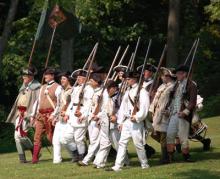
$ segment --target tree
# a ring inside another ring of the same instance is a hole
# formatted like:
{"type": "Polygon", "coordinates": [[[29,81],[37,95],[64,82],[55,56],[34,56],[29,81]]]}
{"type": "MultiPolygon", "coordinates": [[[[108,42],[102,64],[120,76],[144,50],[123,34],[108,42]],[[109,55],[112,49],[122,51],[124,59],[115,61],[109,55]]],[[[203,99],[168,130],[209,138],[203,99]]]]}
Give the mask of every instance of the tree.
{"type": "Polygon", "coordinates": [[[2,59],[4,51],[7,46],[9,36],[11,32],[12,24],[13,21],[15,17],[19,0],[11,0],[11,3],[7,18],[5,23],[2,35],[0,38],[0,68],[1,70],[2,63],[2,59]]]}
{"type": "Polygon", "coordinates": [[[178,64],[178,51],[179,33],[179,23],[180,5],[180,0],[169,0],[169,8],[168,25],[167,42],[167,47],[168,45],[167,52],[167,67],[176,67],[178,64]]]}

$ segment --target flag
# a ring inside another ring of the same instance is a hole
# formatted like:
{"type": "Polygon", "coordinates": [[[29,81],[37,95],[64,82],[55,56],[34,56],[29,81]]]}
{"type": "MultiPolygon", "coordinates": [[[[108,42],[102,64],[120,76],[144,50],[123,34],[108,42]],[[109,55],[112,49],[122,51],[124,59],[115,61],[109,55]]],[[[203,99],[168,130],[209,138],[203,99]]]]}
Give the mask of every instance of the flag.
{"type": "Polygon", "coordinates": [[[45,21],[47,13],[48,5],[48,0],[45,0],[44,5],[42,10],[40,19],[38,25],[37,31],[35,35],[35,41],[39,39],[42,34],[43,30],[43,28],[45,21]]]}
{"type": "Polygon", "coordinates": [[[61,23],[66,20],[66,17],[58,5],[55,5],[49,17],[49,24],[51,28],[54,28],[61,23]]]}

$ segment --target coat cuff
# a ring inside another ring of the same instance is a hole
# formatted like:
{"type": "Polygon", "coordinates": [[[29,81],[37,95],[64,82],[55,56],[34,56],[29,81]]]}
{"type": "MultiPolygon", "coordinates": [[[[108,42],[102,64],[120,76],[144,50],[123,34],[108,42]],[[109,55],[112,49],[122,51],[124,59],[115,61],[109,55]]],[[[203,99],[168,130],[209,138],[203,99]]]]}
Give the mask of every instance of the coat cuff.
{"type": "Polygon", "coordinates": [[[190,110],[188,110],[187,108],[182,111],[187,117],[190,113],[190,110]]]}

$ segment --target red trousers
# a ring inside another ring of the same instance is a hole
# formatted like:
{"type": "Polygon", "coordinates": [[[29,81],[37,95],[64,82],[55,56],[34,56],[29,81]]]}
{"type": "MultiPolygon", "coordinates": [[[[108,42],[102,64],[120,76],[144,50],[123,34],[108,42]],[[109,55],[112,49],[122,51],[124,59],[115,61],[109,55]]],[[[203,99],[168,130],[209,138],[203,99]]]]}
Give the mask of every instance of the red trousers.
{"type": "Polygon", "coordinates": [[[52,144],[52,140],[54,128],[51,121],[48,121],[49,116],[50,116],[53,111],[53,109],[46,109],[42,110],[39,110],[39,112],[36,118],[35,127],[34,144],[34,145],[38,145],[41,146],[42,142],[42,137],[45,133],[47,136],[48,141],[52,144]]]}

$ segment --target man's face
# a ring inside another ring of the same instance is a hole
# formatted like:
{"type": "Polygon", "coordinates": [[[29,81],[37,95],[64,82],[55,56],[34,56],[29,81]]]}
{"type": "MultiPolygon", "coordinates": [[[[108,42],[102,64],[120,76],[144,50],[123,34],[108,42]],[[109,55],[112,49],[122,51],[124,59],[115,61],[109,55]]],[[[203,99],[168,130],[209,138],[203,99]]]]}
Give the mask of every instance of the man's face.
{"type": "Polygon", "coordinates": [[[124,73],[125,72],[121,71],[119,73],[118,71],[118,76],[119,80],[121,80],[122,82],[124,73]]]}
{"type": "Polygon", "coordinates": [[[86,77],[82,76],[78,76],[77,79],[78,86],[79,85],[81,85],[85,83],[86,77]]]}
{"type": "Polygon", "coordinates": [[[133,78],[127,78],[127,82],[129,86],[131,86],[137,82],[137,79],[133,78]]]}
{"type": "Polygon", "coordinates": [[[116,93],[117,89],[117,87],[112,87],[107,90],[110,97],[116,93]]]}
{"type": "Polygon", "coordinates": [[[29,75],[24,75],[22,76],[23,82],[25,85],[26,85],[30,83],[33,79],[33,76],[29,75]]]}
{"type": "Polygon", "coordinates": [[[161,77],[163,83],[168,83],[171,79],[170,75],[167,74],[163,74],[161,77]]]}
{"type": "Polygon", "coordinates": [[[53,80],[54,80],[54,74],[45,74],[44,77],[46,83],[47,81],[47,83],[53,80]]]}
{"type": "Polygon", "coordinates": [[[187,72],[182,71],[178,71],[176,74],[178,82],[179,81],[183,81],[187,76],[187,72]]]}
{"type": "Polygon", "coordinates": [[[145,70],[144,71],[144,79],[147,79],[152,77],[153,73],[151,71],[145,70]]]}
{"type": "Polygon", "coordinates": [[[65,88],[69,85],[70,85],[68,78],[64,76],[62,76],[60,80],[61,86],[65,88]]]}
{"type": "Polygon", "coordinates": [[[96,80],[90,79],[90,81],[89,81],[91,86],[93,87],[91,88],[96,88],[100,85],[95,81],[96,80]]]}

